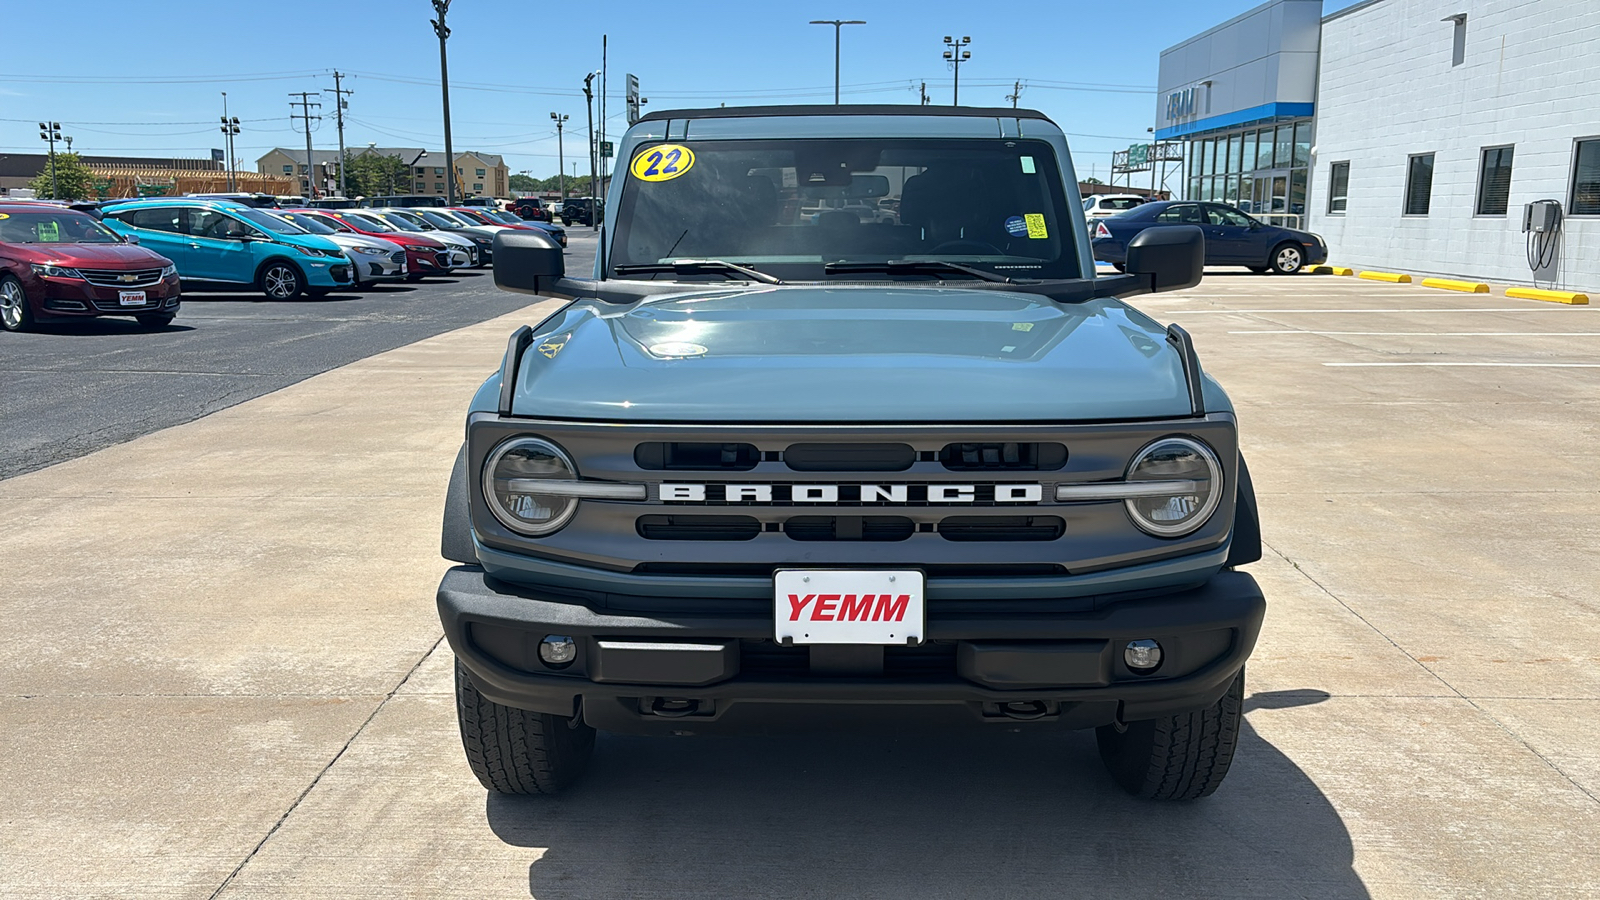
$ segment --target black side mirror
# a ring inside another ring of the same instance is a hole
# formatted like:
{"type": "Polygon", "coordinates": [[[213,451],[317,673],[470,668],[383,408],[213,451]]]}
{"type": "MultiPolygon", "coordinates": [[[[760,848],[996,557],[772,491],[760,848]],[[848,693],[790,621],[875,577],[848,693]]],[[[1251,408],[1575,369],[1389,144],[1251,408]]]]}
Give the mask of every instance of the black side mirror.
{"type": "Polygon", "coordinates": [[[540,287],[549,288],[565,275],[564,252],[558,243],[544,231],[526,231],[507,229],[496,233],[493,239],[493,269],[496,286],[503,290],[534,294],[540,293],[540,287]]]}
{"type": "Polygon", "coordinates": [[[1135,235],[1128,244],[1126,258],[1126,270],[1128,274],[1151,276],[1151,291],[1156,292],[1180,290],[1198,285],[1202,279],[1205,260],[1205,245],[1203,231],[1195,225],[1180,225],[1170,227],[1148,228],[1135,235]]]}
{"type": "Polygon", "coordinates": [[[135,235],[129,234],[125,234],[121,236],[125,243],[136,245],[140,244],[140,239],[135,235]]]}

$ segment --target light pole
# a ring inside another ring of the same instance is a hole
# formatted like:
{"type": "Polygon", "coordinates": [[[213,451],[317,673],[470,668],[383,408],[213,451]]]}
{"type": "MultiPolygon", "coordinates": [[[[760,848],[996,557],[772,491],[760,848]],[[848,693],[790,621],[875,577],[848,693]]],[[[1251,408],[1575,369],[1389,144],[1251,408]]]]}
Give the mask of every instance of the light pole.
{"type": "Polygon", "coordinates": [[[445,151],[447,166],[447,206],[456,206],[455,171],[450,120],[446,42],[451,30],[446,26],[446,16],[451,0],[431,0],[437,14],[437,19],[431,21],[440,43],[442,101],[445,151]]]}
{"type": "Polygon", "coordinates": [[[970,36],[964,36],[955,41],[951,36],[944,36],[943,43],[948,47],[943,54],[943,58],[952,62],[954,69],[953,100],[952,105],[959,105],[959,68],[961,63],[970,58],[971,52],[964,49],[971,41],[970,36]]]}
{"type": "Polygon", "coordinates": [[[224,105],[224,113],[221,117],[221,123],[220,130],[225,137],[225,143],[227,159],[225,167],[226,173],[227,189],[230,193],[236,191],[237,187],[234,172],[234,137],[240,133],[240,125],[237,117],[228,116],[227,97],[226,92],[221,92],[224,105]]]}
{"type": "Polygon", "coordinates": [[[55,142],[62,139],[59,122],[39,122],[40,138],[49,142],[49,153],[48,164],[51,182],[51,199],[59,199],[55,160],[55,142]]]}
{"type": "Polygon", "coordinates": [[[861,25],[868,24],[863,20],[813,20],[808,24],[819,25],[832,25],[835,29],[835,105],[840,105],[840,34],[844,25],[861,25]]]}
{"type": "Polygon", "coordinates": [[[558,131],[558,179],[562,199],[566,199],[565,176],[564,149],[563,135],[564,123],[571,117],[567,115],[559,115],[552,111],[549,116],[555,121],[558,131]]]}
{"type": "MultiPolygon", "coordinates": [[[[592,81],[601,73],[597,72],[590,72],[584,79],[584,91],[589,119],[589,134],[591,173],[591,180],[590,193],[592,198],[598,195],[598,156],[600,148],[595,138],[593,111],[593,102],[592,81]]],[[[593,231],[598,231],[598,216],[594,214],[591,207],[591,227],[593,231]]]]}

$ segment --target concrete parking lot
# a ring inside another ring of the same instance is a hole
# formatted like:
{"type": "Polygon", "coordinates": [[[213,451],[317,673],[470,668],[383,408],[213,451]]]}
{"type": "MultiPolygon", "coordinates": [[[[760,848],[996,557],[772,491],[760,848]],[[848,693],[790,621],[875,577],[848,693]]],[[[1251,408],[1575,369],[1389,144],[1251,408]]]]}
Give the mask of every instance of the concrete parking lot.
{"type": "Polygon", "coordinates": [[[0,482],[0,896],[13,897],[1223,897],[1600,897],[1600,469],[1600,310],[1327,277],[1269,278],[1218,272],[1195,290],[1138,301],[1143,310],[1192,331],[1205,366],[1231,389],[1260,500],[1267,557],[1250,568],[1269,593],[1269,617],[1249,669],[1247,725],[1232,774],[1215,797],[1182,806],[1131,801],[1102,775],[1091,734],[1006,730],[955,735],[857,731],[796,737],[638,739],[602,735],[589,778],[560,798],[489,797],[466,770],[454,720],[449,658],[434,611],[440,510],[468,396],[499,360],[507,333],[556,307],[547,302],[368,356],[197,418],[0,482]]]}

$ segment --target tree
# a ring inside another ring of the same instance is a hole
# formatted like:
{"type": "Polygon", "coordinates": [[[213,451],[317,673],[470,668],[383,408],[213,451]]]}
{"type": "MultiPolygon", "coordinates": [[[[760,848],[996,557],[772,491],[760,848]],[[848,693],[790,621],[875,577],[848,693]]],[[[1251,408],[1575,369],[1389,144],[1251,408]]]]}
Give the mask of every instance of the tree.
{"type": "Polygon", "coordinates": [[[87,199],[95,196],[94,185],[95,176],[92,171],[82,163],[79,153],[59,152],[54,155],[55,181],[56,189],[52,192],[52,180],[48,162],[46,169],[32,180],[30,186],[39,199],[65,199],[70,200],[87,199]]]}
{"type": "Polygon", "coordinates": [[[407,193],[411,184],[410,168],[401,157],[368,152],[355,156],[347,151],[344,162],[349,195],[367,197],[403,193],[407,193]]]}
{"type": "Polygon", "coordinates": [[[529,192],[541,191],[543,189],[539,180],[535,179],[530,176],[518,173],[511,175],[509,181],[510,190],[529,192]]]}
{"type": "Polygon", "coordinates": [[[1102,185],[1105,183],[1101,180],[1093,176],[1083,179],[1083,183],[1089,184],[1102,185]]]}

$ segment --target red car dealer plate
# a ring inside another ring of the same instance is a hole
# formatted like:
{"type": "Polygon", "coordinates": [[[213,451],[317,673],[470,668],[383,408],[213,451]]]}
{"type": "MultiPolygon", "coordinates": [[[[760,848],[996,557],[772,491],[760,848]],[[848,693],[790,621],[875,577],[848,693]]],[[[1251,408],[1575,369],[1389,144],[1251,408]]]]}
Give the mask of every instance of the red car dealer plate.
{"type": "Polygon", "coordinates": [[[925,623],[924,573],[913,570],[781,570],[775,573],[775,635],[780,644],[788,639],[797,644],[863,644],[904,645],[922,642],[925,623]]]}
{"type": "Polygon", "coordinates": [[[146,292],[142,291],[119,291],[119,301],[121,306],[143,306],[146,302],[146,292]]]}

